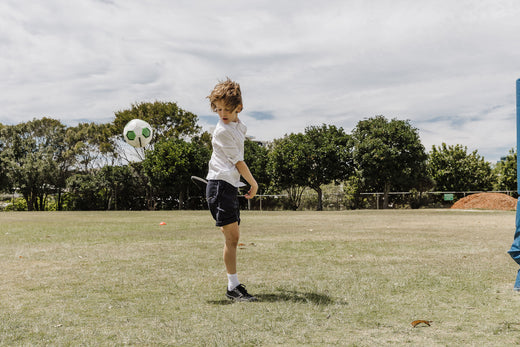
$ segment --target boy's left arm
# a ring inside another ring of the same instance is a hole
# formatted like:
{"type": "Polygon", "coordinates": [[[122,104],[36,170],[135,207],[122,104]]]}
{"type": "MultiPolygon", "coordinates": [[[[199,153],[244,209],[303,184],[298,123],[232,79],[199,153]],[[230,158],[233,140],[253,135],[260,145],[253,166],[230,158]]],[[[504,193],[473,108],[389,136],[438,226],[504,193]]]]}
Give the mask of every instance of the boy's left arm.
{"type": "Polygon", "coordinates": [[[247,165],[244,161],[238,161],[235,165],[237,169],[241,175],[250,185],[251,187],[249,191],[245,196],[248,199],[252,199],[256,194],[258,189],[258,185],[255,179],[251,173],[247,165]]]}

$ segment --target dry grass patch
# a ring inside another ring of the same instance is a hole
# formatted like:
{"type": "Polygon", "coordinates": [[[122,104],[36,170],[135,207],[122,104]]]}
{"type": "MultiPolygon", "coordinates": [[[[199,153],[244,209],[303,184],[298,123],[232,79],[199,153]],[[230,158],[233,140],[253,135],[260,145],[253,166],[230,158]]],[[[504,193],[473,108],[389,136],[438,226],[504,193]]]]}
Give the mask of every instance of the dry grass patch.
{"type": "Polygon", "coordinates": [[[222,237],[206,212],[0,213],[0,277],[0,301],[0,345],[6,345],[276,345],[321,345],[336,344],[356,346],[387,345],[513,345],[519,343],[520,320],[516,310],[520,297],[511,291],[517,267],[506,254],[514,232],[514,212],[432,210],[402,211],[292,212],[243,212],[242,244],[239,254],[239,277],[261,302],[232,304],[224,298],[225,274],[221,258],[222,237]],[[431,326],[412,327],[411,322],[417,319],[432,320],[431,326]]]}

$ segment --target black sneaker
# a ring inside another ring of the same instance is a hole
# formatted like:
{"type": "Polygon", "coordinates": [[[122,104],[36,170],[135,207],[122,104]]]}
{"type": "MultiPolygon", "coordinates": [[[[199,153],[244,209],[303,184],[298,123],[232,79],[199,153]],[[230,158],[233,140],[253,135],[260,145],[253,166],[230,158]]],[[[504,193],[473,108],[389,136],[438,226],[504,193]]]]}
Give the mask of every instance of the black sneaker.
{"type": "Polygon", "coordinates": [[[231,291],[227,290],[226,297],[232,300],[239,301],[243,301],[248,302],[257,301],[257,298],[249,294],[246,289],[244,285],[240,284],[235,288],[231,291]]]}

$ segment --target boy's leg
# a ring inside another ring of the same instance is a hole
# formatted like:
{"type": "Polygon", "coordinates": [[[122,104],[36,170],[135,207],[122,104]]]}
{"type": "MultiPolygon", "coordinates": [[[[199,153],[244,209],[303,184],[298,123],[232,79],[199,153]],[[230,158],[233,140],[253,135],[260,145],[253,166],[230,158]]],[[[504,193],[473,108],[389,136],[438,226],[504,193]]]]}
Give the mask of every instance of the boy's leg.
{"type": "Polygon", "coordinates": [[[249,294],[243,285],[238,281],[236,264],[237,262],[237,248],[240,234],[238,221],[224,226],[221,229],[225,237],[225,242],[223,256],[228,276],[228,286],[226,296],[230,299],[237,301],[258,301],[255,297],[249,294]]]}
{"type": "Polygon", "coordinates": [[[235,222],[221,227],[221,231],[222,231],[225,237],[225,242],[223,255],[224,261],[226,267],[227,273],[231,275],[237,273],[236,262],[237,264],[237,247],[240,235],[239,227],[238,222],[235,222]]]}

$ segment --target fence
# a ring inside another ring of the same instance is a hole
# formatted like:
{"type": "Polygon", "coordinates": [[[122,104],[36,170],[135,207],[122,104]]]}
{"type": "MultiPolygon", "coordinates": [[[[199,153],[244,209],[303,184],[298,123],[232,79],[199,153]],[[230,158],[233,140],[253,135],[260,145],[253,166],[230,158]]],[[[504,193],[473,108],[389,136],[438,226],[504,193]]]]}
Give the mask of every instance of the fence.
{"type": "MultiPolygon", "coordinates": [[[[420,194],[429,195],[443,195],[443,200],[449,203],[453,202],[456,196],[460,196],[465,197],[468,195],[482,193],[503,193],[511,196],[518,195],[516,191],[508,190],[503,191],[433,191],[423,192],[420,194]]],[[[380,209],[380,204],[381,196],[385,196],[383,192],[371,192],[369,193],[359,193],[362,195],[374,196],[376,201],[376,209],[380,209]]],[[[388,192],[389,196],[394,195],[399,195],[403,197],[403,201],[406,195],[419,194],[416,192],[388,192]]]]}
{"type": "MultiPolygon", "coordinates": [[[[482,193],[504,193],[514,197],[518,197],[518,192],[510,190],[503,191],[455,191],[403,192],[389,192],[389,208],[416,208],[421,207],[438,208],[449,207],[457,200],[471,194],[482,193]]],[[[332,210],[371,209],[380,209],[383,205],[384,192],[367,192],[350,194],[346,192],[339,191],[331,192],[323,192],[323,210],[332,210]]],[[[292,206],[286,194],[260,194],[251,200],[243,198],[239,199],[241,209],[265,211],[263,210],[290,210],[292,206]]],[[[317,195],[314,191],[308,190],[303,195],[299,210],[316,210],[317,206],[317,195]]],[[[185,202],[183,208],[196,210],[207,208],[206,200],[204,196],[191,196],[185,202]]],[[[0,211],[5,209],[10,205],[14,206],[15,199],[19,195],[12,195],[2,194],[0,198],[0,211]]],[[[166,208],[160,205],[156,208],[160,209],[166,208]]],[[[24,207],[20,205],[17,210],[24,207]]]]}
{"type": "MultiPolygon", "coordinates": [[[[506,191],[433,191],[418,193],[420,192],[389,192],[389,208],[396,208],[425,206],[430,207],[450,207],[455,201],[472,194],[483,193],[503,193],[511,196],[518,197],[517,191],[508,190],[506,191]],[[423,201],[416,201],[422,197],[423,201]]],[[[340,192],[335,193],[323,193],[323,208],[326,210],[341,210],[365,208],[369,208],[382,209],[384,192],[370,192],[358,193],[361,197],[362,203],[356,205],[352,203],[354,199],[346,193],[340,192]]],[[[287,195],[281,194],[276,195],[258,195],[252,200],[241,199],[241,208],[251,210],[279,210],[287,208],[287,195]]],[[[303,194],[302,203],[299,209],[304,210],[312,210],[316,209],[317,203],[317,194],[312,191],[308,191],[303,194]]]]}

